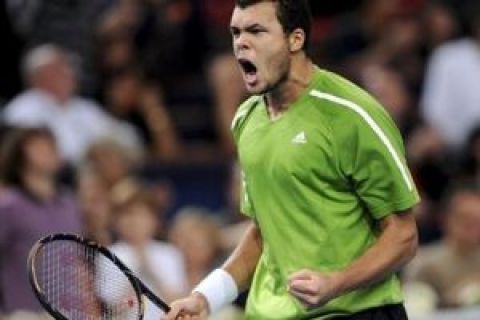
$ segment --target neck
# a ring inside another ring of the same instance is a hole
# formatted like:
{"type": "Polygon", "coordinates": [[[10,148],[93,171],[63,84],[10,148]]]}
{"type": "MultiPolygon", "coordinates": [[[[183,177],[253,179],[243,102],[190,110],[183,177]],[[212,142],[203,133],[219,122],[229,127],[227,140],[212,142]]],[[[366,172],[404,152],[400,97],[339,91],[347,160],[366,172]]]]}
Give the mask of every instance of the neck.
{"type": "Polygon", "coordinates": [[[267,103],[267,108],[272,119],[279,117],[283,112],[287,110],[290,106],[304,91],[308,86],[312,79],[314,72],[314,65],[308,57],[303,56],[292,60],[290,70],[285,80],[274,89],[265,94],[265,98],[267,103]]]}
{"type": "Polygon", "coordinates": [[[43,200],[47,200],[51,199],[55,196],[56,192],[56,184],[54,179],[50,176],[45,174],[31,172],[33,173],[27,173],[23,176],[23,180],[25,188],[36,197],[43,200]]]}

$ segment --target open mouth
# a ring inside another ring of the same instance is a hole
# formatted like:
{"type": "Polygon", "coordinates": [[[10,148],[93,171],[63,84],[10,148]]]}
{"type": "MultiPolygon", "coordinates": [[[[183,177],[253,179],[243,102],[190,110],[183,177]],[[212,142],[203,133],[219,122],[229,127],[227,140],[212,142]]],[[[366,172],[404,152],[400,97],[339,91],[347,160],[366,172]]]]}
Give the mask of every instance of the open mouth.
{"type": "Polygon", "coordinates": [[[238,61],[245,74],[252,74],[256,73],[257,69],[255,65],[250,61],[245,59],[239,59],[238,61]]]}
{"type": "Polygon", "coordinates": [[[238,59],[238,62],[243,72],[245,81],[249,84],[253,84],[257,79],[257,68],[254,63],[246,59],[240,58],[242,59],[238,59]]]}

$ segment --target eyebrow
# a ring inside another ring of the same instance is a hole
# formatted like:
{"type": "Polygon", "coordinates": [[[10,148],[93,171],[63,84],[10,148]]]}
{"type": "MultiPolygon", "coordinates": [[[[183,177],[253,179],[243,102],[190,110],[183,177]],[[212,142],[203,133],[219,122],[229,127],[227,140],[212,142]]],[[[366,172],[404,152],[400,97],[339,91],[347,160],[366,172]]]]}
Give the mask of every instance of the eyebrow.
{"type": "Polygon", "coordinates": [[[231,25],[230,28],[231,31],[237,30],[236,31],[242,30],[246,30],[248,31],[254,29],[266,29],[266,27],[258,23],[254,23],[252,24],[245,26],[247,27],[241,28],[235,25],[231,25]]]}

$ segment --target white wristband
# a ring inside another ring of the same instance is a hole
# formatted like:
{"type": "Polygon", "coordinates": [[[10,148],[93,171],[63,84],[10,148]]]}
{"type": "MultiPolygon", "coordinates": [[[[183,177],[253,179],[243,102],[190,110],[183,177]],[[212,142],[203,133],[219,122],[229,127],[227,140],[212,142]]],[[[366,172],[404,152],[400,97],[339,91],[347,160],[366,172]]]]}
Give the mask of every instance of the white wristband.
{"type": "Polygon", "coordinates": [[[209,307],[210,314],[214,313],[226,305],[233,302],[238,297],[238,289],[234,279],[229,273],[222,269],[217,269],[212,272],[193,289],[193,292],[201,293],[207,300],[209,307]]]}

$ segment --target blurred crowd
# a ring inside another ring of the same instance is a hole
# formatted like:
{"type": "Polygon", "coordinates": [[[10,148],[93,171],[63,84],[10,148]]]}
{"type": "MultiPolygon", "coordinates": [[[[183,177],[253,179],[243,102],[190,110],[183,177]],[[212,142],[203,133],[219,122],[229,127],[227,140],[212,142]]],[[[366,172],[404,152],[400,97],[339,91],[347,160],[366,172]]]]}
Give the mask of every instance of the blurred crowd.
{"type": "MultiPolygon", "coordinates": [[[[51,232],[73,232],[83,234],[111,248],[158,293],[169,301],[187,292],[228,254],[235,245],[247,224],[238,211],[240,175],[230,134],[230,124],[237,106],[247,96],[231,50],[229,20],[234,1],[214,0],[7,0],[0,2],[0,35],[3,40],[0,67],[0,312],[12,319],[40,318],[23,312],[40,312],[41,307],[35,300],[23,271],[28,251],[33,242],[51,232]]],[[[407,305],[411,313],[426,314],[440,308],[455,308],[480,304],[480,3],[474,0],[378,0],[348,1],[332,4],[311,0],[314,19],[312,58],[321,67],[340,73],[366,89],[380,101],[391,114],[404,136],[407,158],[423,200],[416,210],[421,246],[416,259],[402,274],[406,284],[407,305]]],[[[243,300],[239,301],[219,319],[240,319],[243,300]]]]}

